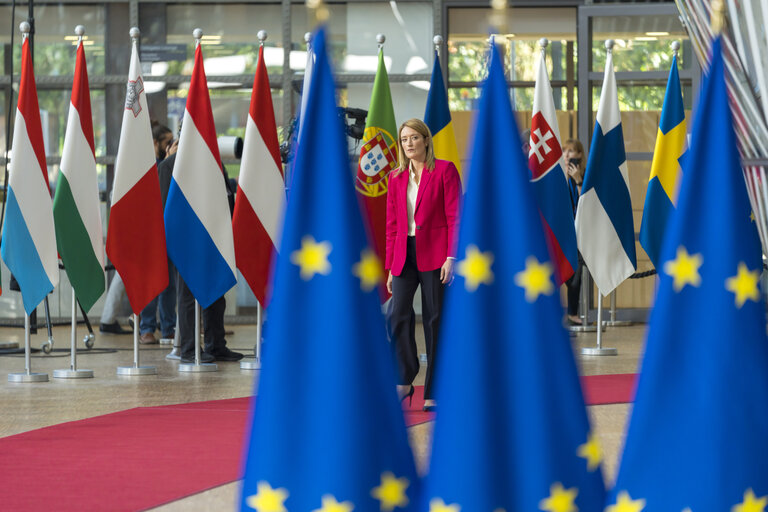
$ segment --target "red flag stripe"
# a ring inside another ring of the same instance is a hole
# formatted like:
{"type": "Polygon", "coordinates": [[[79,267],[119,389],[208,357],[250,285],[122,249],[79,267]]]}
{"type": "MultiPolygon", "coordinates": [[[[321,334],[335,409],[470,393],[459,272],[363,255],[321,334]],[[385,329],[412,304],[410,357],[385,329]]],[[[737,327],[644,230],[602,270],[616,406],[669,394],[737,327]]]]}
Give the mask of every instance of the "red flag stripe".
{"type": "Polygon", "coordinates": [[[44,142],[39,111],[39,106],[32,60],[29,48],[29,43],[28,38],[25,38],[22,45],[22,68],[18,102],[17,108],[21,113],[24,118],[28,135],[43,174],[46,184],[49,184],[46,164],[44,142]]]}
{"type": "Polygon", "coordinates": [[[268,74],[263,56],[263,45],[259,49],[258,62],[253,87],[249,113],[254,122],[259,129],[259,132],[277,167],[283,175],[277,131],[268,74]]]}
{"type": "Polygon", "coordinates": [[[95,149],[92,120],[92,114],[90,98],[89,85],[84,48],[81,41],[77,49],[76,61],[73,86],[71,100],[71,104],[78,112],[83,133],[92,151],[95,157],[95,149]]]}
{"type": "Polygon", "coordinates": [[[221,167],[221,160],[215,128],[206,76],[204,70],[204,66],[201,45],[198,45],[195,51],[195,58],[193,71],[187,100],[186,109],[192,119],[197,130],[205,141],[219,166],[221,167]]]}
{"type": "Polygon", "coordinates": [[[234,235],[235,251],[237,266],[262,306],[267,306],[270,294],[268,289],[270,282],[270,274],[273,257],[276,252],[267,232],[252,207],[246,194],[239,188],[235,208],[235,217],[236,221],[233,226],[234,235]]]}

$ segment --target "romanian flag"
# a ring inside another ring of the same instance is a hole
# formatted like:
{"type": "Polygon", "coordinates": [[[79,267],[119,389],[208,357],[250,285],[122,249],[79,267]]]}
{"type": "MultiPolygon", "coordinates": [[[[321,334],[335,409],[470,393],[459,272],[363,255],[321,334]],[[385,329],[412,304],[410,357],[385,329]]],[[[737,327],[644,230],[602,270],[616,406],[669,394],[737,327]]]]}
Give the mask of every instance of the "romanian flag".
{"type": "Polygon", "coordinates": [[[644,207],[639,240],[654,265],[658,269],[662,242],[667,225],[677,202],[677,193],[682,172],[679,160],[686,151],[686,122],[677,64],[677,56],[675,56],[671,67],[661,115],[644,207]]]}
{"type": "MultiPolygon", "coordinates": [[[[372,239],[376,255],[381,263],[385,261],[386,251],[385,233],[386,229],[386,208],[389,173],[397,167],[397,127],[386,68],[384,63],[383,50],[379,49],[378,67],[375,79],[363,138],[364,142],[361,149],[355,185],[366,216],[369,235],[372,239]]],[[[387,299],[387,293],[383,286],[380,287],[382,301],[387,299]]],[[[382,283],[385,275],[382,271],[382,283]]]]}
{"type": "Polygon", "coordinates": [[[449,108],[447,95],[443,79],[442,72],[437,52],[435,52],[433,68],[424,119],[432,135],[435,158],[452,161],[461,175],[461,165],[449,108]]]}

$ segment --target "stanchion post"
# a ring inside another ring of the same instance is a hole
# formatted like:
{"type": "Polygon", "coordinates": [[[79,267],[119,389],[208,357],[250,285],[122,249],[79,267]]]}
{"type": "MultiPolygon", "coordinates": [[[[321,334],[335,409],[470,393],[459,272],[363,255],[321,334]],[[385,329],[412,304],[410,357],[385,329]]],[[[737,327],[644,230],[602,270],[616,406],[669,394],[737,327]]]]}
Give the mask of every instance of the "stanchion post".
{"type": "MultiPolygon", "coordinates": [[[[581,349],[581,355],[600,356],[618,355],[617,348],[606,348],[602,347],[602,329],[598,329],[596,339],[596,347],[585,347],[581,349]]],[[[603,296],[598,292],[597,320],[596,324],[599,326],[602,325],[602,300],[603,296]]]]}
{"type": "Polygon", "coordinates": [[[262,306],[258,302],[257,307],[256,341],[254,347],[254,359],[241,361],[240,366],[241,369],[250,370],[261,370],[261,352],[262,330],[262,306]]]}
{"type": "Polygon", "coordinates": [[[603,324],[611,327],[626,326],[632,325],[632,322],[628,321],[621,321],[616,319],[616,290],[613,290],[610,295],[610,319],[603,324]]]}
{"type": "MultiPolygon", "coordinates": [[[[72,298],[71,315],[71,341],[70,345],[71,353],[71,361],[69,369],[54,370],[53,375],[54,378],[76,379],[83,378],[93,378],[94,374],[92,370],[82,369],[77,369],[76,350],[77,324],[77,302],[75,290],[72,287],[71,300],[72,298]]],[[[84,32],[81,25],[76,26],[76,32],[80,38],[84,32]]]]}
{"type": "Polygon", "coordinates": [[[25,373],[13,373],[8,375],[8,381],[11,382],[21,383],[30,382],[48,382],[48,373],[35,373],[31,372],[31,351],[30,346],[31,342],[30,325],[30,319],[28,314],[25,314],[25,373]]]}
{"type": "Polygon", "coordinates": [[[580,317],[582,321],[582,325],[572,325],[568,327],[571,332],[593,332],[597,330],[596,325],[589,324],[588,319],[588,313],[589,307],[588,305],[589,295],[590,277],[588,269],[586,265],[582,265],[582,275],[580,293],[581,296],[579,305],[580,309],[580,317]]]}

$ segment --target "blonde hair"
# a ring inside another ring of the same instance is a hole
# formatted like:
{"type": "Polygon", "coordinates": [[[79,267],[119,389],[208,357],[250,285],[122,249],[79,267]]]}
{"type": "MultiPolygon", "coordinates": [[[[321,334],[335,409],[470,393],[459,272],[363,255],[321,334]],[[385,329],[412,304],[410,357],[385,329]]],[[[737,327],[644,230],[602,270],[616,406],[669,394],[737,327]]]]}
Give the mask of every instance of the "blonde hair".
{"type": "Polygon", "coordinates": [[[404,122],[399,128],[396,141],[398,153],[398,168],[393,172],[393,177],[397,176],[402,172],[409,169],[411,160],[407,158],[401,142],[401,134],[404,128],[409,127],[424,137],[426,148],[426,161],[425,166],[428,172],[433,170],[435,165],[435,157],[432,142],[432,135],[427,125],[421,120],[417,118],[413,118],[404,122]]]}
{"type": "Polygon", "coordinates": [[[586,166],[586,155],[583,144],[579,140],[575,139],[567,139],[563,145],[563,150],[567,147],[576,151],[582,155],[580,159],[579,168],[583,176],[586,166]]]}

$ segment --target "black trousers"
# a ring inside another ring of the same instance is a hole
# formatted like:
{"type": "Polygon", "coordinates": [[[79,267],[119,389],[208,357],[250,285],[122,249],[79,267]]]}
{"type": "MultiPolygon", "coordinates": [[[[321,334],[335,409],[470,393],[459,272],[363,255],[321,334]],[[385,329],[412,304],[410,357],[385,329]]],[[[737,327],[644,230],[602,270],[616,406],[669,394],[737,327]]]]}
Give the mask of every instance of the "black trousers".
{"type": "MultiPolygon", "coordinates": [[[[187,358],[193,358],[195,353],[194,336],[195,325],[194,316],[195,298],[181,277],[177,272],[177,292],[179,337],[181,356],[187,358]]],[[[202,310],[205,351],[212,354],[226,347],[224,321],[224,315],[226,304],[224,295],[208,307],[202,310]]]]}
{"type": "Polygon", "coordinates": [[[426,345],[427,365],[424,393],[424,399],[432,399],[434,395],[433,385],[438,335],[444,288],[440,280],[440,269],[424,272],[418,271],[414,237],[408,237],[406,261],[401,276],[393,276],[392,288],[393,294],[392,328],[400,376],[400,384],[407,385],[412,383],[419,371],[420,363],[415,338],[415,324],[412,320],[413,310],[413,300],[417,287],[421,284],[422,306],[422,318],[426,345]]]}

